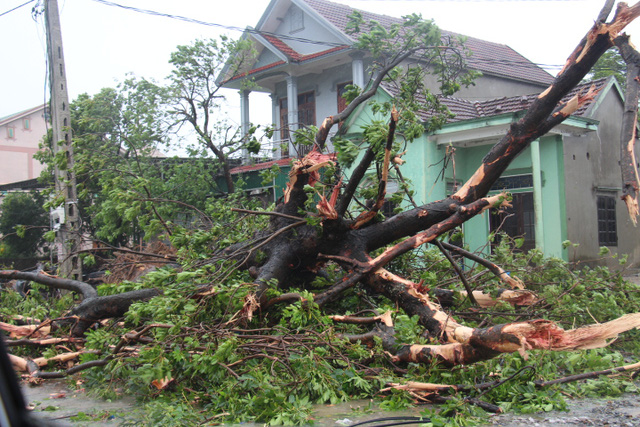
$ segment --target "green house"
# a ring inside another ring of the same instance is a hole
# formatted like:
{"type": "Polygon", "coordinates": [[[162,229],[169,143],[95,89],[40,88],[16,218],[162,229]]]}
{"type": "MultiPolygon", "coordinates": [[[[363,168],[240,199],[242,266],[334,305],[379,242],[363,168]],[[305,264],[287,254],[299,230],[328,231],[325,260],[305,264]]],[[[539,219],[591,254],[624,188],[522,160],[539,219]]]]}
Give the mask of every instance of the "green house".
{"type": "MultiPolygon", "coordinates": [[[[606,246],[614,253],[628,254],[633,264],[640,262],[640,232],[634,227],[620,198],[619,142],[623,102],[622,92],[613,79],[592,82],[600,90],[596,97],[563,123],[535,142],[515,160],[494,187],[494,191],[508,190],[513,196],[513,208],[500,214],[485,213],[464,224],[464,242],[470,249],[488,252],[487,239],[491,232],[499,228],[511,236],[524,238],[523,249],[539,248],[547,255],[572,261],[599,262],[600,247],[606,246]],[[569,249],[563,249],[565,240],[574,243],[569,249]]],[[[246,128],[250,126],[249,103],[252,92],[268,93],[272,100],[272,123],[276,129],[271,147],[265,147],[272,157],[269,161],[252,163],[245,158],[245,164],[234,168],[233,174],[248,183],[246,190],[271,200],[277,199],[282,193],[291,161],[306,154],[307,148],[296,143],[292,131],[306,126],[320,124],[324,118],[346,108],[342,94],[347,83],[365,88],[372,78],[370,71],[372,60],[368,52],[353,48],[354,41],[345,29],[354,8],[325,0],[271,0],[256,27],[248,27],[243,36],[255,44],[256,60],[235,76],[223,71],[217,81],[224,87],[238,90],[241,98],[241,125],[246,128]],[[265,184],[259,172],[275,164],[283,167],[281,176],[265,184]],[[249,91],[243,83],[249,77],[254,84],[249,91]]],[[[455,117],[436,132],[426,133],[409,145],[401,171],[414,185],[416,202],[423,203],[443,198],[470,177],[490,148],[526,110],[534,98],[551,84],[553,76],[506,45],[468,37],[465,45],[473,53],[467,60],[467,66],[482,73],[473,86],[464,88],[453,98],[441,98],[455,117]]],[[[349,139],[361,138],[362,125],[376,116],[365,104],[353,113],[340,130],[349,139]]],[[[360,10],[363,18],[389,25],[401,19],[360,10]]],[[[381,87],[376,96],[383,101],[394,95],[391,88],[381,87]]],[[[590,83],[576,87],[571,95],[589,89],[590,83]]],[[[436,82],[424,82],[435,92],[436,82]]],[[[457,36],[444,30],[442,36],[457,36]]],[[[329,140],[328,149],[335,150],[329,140]]]]}

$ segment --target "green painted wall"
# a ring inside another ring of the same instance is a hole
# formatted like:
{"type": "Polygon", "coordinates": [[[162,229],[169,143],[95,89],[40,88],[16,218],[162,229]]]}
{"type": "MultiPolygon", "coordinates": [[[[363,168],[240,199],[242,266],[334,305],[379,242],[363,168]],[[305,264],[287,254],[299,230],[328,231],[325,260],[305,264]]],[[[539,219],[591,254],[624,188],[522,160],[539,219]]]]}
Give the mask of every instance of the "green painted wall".
{"type": "MultiPolygon", "coordinates": [[[[246,190],[268,188],[273,187],[275,190],[275,200],[283,196],[283,192],[289,179],[288,174],[290,170],[290,166],[280,166],[281,171],[272,182],[265,184],[261,175],[262,170],[245,172],[241,174],[237,174],[232,177],[236,183],[241,176],[245,183],[243,189],[246,190]]],[[[221,189],[226,189],[226,182],[220,177],[216,180],[221,189]]]]}
{"type": "MultiPolygon", "coordinates": [[[[539,178],[534,177],[534,188],[509,190],[513,192],[534,191],[534,197],[536,216],[536,246],[544,250],[546,255],[567,259],[567,253],[561,246],[567,235],[564,189],[563,151],[562,136],[555,135],[546,137],[534,144],[535,152],[529,147],[513,161],[503,176],[526,174],[532,174],[535,168],[532,159],[538,158],[535,169],[539,178]]],[[[472,147],[455,147],[455,173],[454,161],[450,160],[444,174],[445,180],[442,179],[443,160],[446,154],[446,145],[436,145],[425,136],[412,144],[404,157],[407,162],[402,167],[402,174],[413,182],[416,193],[415,199],[419,204],[444,198],[454,179],[459,183],[465,182],[476,170],[491,147],[491,144],[472,147]]],[[[466,245],[473,251],[480,250],[487,254],[490,250],[487,241],[489,230],[489,212],[485,212],[466,222],[463,227],[466,245]]]]}
{"type": "MultiPolygon", "coordinates": [[[[562,243],[567,237],[566,211],[564,185],[563,140],[560,135],[549,135],[534,143],[516,158],[502,176],[526,174],[534,174],[534,188],[509,190],[513,192],[534,191],[534,207],[536,215],[536,246],[544,250],[545,255],[567,259],[567,252],[562,247],[562,243]]],[[[454,156],[445,164],[447,146],[433,143],[426,134],[410,144],[403,158],[406,162],[401,168],[404,177],[412,182],[415,193],[415,201],[421,204],[445,198],[450,190],[453,182],[464,183],[477,169],[492,145],[479,145],[471,147],[456,147],[454,156]]],[[[480,250],[487,254],[490,250],[487,240],[489,233],[489,211],[470,219],[464,225],[465,244],[473,251],[480,250]]],[[[374,119],[385,120],[365,106],[351,116],[346,137],[356,140],[360,138],[361,126],[374,119]]],[[[480,122],[476,120],[452,125],[446,132],[455,131],[467,131],[486,126],[499,125],[517,119],[517,115],[503,115],[480,122]]],[[[377,100],[388,100],[387,94],[378,92],[377,100]]]]}
{"type": "Polygon", "coordinates": [[[546,256],[552,256],[568,260],[567,250],[562,248],[562,243],[567,239],[566,204],[565,197],[563,149],[563,143],[561,135],[554,135],[542,139],[539,144],[540,149],[542,184],[542,206],[541,213],[544,226],[544,252],[546,256]]]}

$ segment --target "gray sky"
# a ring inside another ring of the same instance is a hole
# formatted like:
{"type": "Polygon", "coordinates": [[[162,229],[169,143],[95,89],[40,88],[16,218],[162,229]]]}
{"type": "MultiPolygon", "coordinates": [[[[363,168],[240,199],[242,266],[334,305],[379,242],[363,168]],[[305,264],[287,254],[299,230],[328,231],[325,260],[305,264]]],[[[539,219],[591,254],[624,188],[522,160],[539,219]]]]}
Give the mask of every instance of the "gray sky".
{"type": "MultiPolygon", "coordinates": [[[[215,37],[222,33],[239,38],[240,32],[139,13],[103,4],[94,0],[59,0],[69,91],[72,100],[82,93],[94,94],[104,87],[113,87],[129,73],[160,81],[171,71],[167,60],[177,45],[186,44],[197,38],[215,37]]],[[[407,0],[334,0],[357,8],[395,16],[416,12],[433,19],[443,29],[508,45],[536,63],[555,66],[547,69],[554,74],[592,24],[605,0],[505,0],[447,1],[407,0]]],[[[0,118],[32,107],[45,102],[45,44],[43,18],[33,19],[30,12],[34,2],[0,17],[1,62],[0,69],[0,118]]],[[[269,0],[113,0],[124,5],[192,18],[211,23],[237,27],[255,26],[268,4],[269,0]]],[[[270,100],[252,96],[252,122],[270,121],[270,100]]],[[[22,4],[28,0],[0,0],[0,14],[22,4]]],[[[640,20],[627,28],[627,32],[640,46],[640,20]]],[[[237,94],[229,93],[232,119],[239,120],[235,111],[239,102],[237,94]]]]}

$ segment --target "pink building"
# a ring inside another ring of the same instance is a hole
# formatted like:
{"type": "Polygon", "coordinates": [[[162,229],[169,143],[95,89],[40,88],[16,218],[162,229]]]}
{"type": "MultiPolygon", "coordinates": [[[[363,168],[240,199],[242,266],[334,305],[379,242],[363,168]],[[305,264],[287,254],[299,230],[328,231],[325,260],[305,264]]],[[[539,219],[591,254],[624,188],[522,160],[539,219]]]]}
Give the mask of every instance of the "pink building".
{"type": "Polygon", "coordinates": [[[0,119],[0,185],[37,178],[44,167],[41,163],[33,159],[33,155],[38,151],[39,144],[45,135],[49,126],[48,107],[41,105],[0,119]]]}

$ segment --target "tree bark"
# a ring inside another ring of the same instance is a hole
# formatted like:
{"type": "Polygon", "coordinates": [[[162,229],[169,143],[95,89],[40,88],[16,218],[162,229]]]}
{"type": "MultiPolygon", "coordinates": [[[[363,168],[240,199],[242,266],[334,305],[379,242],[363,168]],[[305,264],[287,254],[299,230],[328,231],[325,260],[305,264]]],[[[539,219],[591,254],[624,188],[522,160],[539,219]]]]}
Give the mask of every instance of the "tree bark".
{"type": "Polygon", "coordinates": [[[622,121],[620,148],[621,156],[622,188],[622,199],[626,204],[630,218],[635,226],[640,212],[638,201],[638,192],[640,188],[640,180],[635,152],[635,145],[637,141],[638,113],[638,107],[640,87],[640,53],[630,45],[628,36],[624,35],[616,38],[615,43],[627,65],[626,85],[624,111],[622,121]]]}

